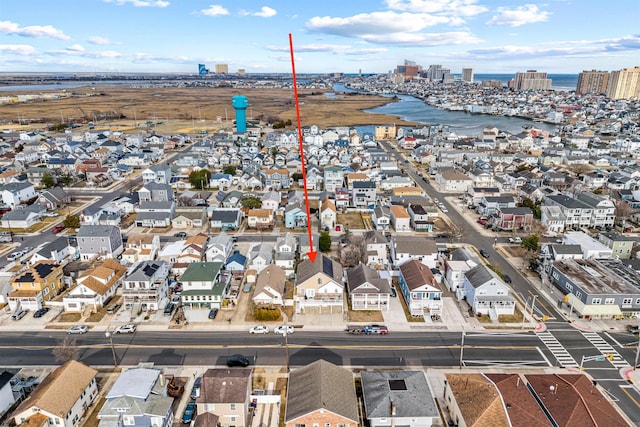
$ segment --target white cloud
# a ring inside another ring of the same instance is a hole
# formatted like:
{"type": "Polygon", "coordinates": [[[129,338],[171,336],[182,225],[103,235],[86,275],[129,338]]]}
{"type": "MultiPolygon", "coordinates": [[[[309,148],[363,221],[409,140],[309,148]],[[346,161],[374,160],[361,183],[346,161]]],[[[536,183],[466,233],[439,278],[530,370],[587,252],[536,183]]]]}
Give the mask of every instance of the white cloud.
{"type": "Polygon", "coordinates": [[[99,36],[91,36],[87,41],[92,44],[101,45],[107,45],[112,43],[109,39],[99,36]]]}
{"type": "Polygon", "coordinates": [[[440,13],[463,16],[474,16],[486,12],[488,8],[476,4],[478,0],[386,0],[386,4],[389,9],[411,12],[422,13],[440,13]]]}
{"type": "Polygon", "coordinates": [[[84,52],[85,50],[83,46],[79,44],[75,44],[68,47],[67,46],[67,50],[74,52],[84,52]]]}
{"type": "Polygon", "coordinates": [[[539,10],[538,6],[533,4],[526,4],[526,5],[511,9],[504,7],[499,7],[497,10],[499,14],[492,17],[487,23],[487,25],[518,27],[527,24],[541,22],[546,22],[550,16],[550,12],[539,10]]]}
{"type": "Polygon", "coordinates": [[[409,33],[379,34],[366,36],[364,39],[372,43],[394,45],[417,46],[437,46],[448,45],[471,44],[480,43],[482,40],[470,33],[466,32],[445,32],[443,33],[409,33]]]}
{"type": "Polygon", "coordinates": [[[425,14],[397,13],[390,11],[385,12],[376,12],[368,14],[360,14],[345,18],[331,17],[327,16],[323,17],[313,17],[306,24],[307,28],[313,31],[330,34],[352,37],[363,38],[367,35],[392,33],[401,32],[415,32],[440,24],[451,23],[451,18],[425,14]]]}
{"type": "MultiPolygon", "coordinates": [[[[387,48],[356,48],[346,45],[322,44],[308,44],[306,45],[296,46],[293,53],[318,52],[325,52],[344,55],[366,55],[377,54],[387,52],[387,48]]],[[[290,47],[281,46],[266,46],[266,49],[275,52],[288,52],[290,47]]]]}
{"type": "Polygon", "coordinates": [[[122,5],[129,4],[133,5],[135,7],[158,7],[162,8],[167,7],[171,4],[167,1],[159,0],[105,0],[105,2],[110,3],[114,3],[118,5],[122,5]]]}
{"type": "Polygon", "coordinates": [[[200,14],[208,16],[213,16],[228,15],[229,11],[222,6],[218,5],[210,5],[207,9],[203,9],[199,11],[200,14]]]}
{"type": "Polygon", "coordinates": [[[17,35],[25,37],[44,38],[52,38],[62,40],[68,40],[71,38],[64,34],[62,30],[57,29],[50,25],[44,26],[32,26],[20,27],[19,24],[8,21],[0,21],[0,33],[12,35],[17,35]]]}
{"type": "Polygon", "coordinates": [[[276,10],[266,6],[263,6],[260,11],[256,12],[242,11],[239,13],[244,16],[252,16],[268,18],[275,16],[278,12],[276,10]]]}
{"type": "Polygon", "coordinates": [[[0,45],[0,52],[11,54],[26,55],[33,55],[37,53],[37,50],[33,46],[27,45],[0,45]]]}
{"type": "Polygon", "coordinates": [[[119,58],[124,56],[120,52],[112,51],[87,51],[80,45],[76,44],[71,46],[70,46],[63,50],[52,50],[46,51],[46,54],[52,56],[69,56],[91,58],[119,58]]]}

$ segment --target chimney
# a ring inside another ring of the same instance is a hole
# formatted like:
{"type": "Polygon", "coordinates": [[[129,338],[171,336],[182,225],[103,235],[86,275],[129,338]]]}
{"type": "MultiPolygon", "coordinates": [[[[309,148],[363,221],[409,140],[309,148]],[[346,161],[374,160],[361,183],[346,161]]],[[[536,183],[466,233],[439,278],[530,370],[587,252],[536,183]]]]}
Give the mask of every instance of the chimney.
{"type": "Polygon", "coordinates": [[[395,416],[396,414],[396,406],[392,400],[390,402],[390,408],[391,416],[395,416]]]}
{"type": "Polygon", "coordinates": [[[163,373],[160,373],[159,377],[160,385],[164,387],[165,385],[165,379],[163,373]]]}

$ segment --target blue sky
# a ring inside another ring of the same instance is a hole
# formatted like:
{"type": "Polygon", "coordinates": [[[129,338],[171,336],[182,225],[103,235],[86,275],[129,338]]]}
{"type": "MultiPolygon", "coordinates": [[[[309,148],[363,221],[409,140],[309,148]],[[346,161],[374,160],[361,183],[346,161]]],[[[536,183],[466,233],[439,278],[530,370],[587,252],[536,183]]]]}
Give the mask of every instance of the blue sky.
{"type": "Polygon", "coordinates": [[[530,69],[555,73],[577,73],[586,69],[613,70],[640,65],[640,0],[549,0],[541,2],[502,0],[260,0],[0,0],[0,72],[164,72],[197,73],[197,63],[204,63],[213,71],[216,63],[228,64],[230,73],[242,68],[249,72],[291,72],[288,33],[293,35],[297,72],[387,72],[408,58],[421,65],[440,64],[459,74],[462,67],[472,67],[476,73],[513,73],[530,69]]]}

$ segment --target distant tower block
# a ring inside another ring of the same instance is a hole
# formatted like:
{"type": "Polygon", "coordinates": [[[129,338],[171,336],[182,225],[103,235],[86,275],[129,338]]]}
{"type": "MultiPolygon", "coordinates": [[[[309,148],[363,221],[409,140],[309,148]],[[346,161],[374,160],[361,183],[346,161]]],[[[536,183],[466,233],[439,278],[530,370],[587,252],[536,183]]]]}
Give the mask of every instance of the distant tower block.
{"type": "Polygon", "coordinates": [[[232,106],[234,107],[236,114],[236,131],[240,133],[246,133],[246,110],[248,106],[248,98],[245,96],[233,96],[232,99],[232,106]]]}

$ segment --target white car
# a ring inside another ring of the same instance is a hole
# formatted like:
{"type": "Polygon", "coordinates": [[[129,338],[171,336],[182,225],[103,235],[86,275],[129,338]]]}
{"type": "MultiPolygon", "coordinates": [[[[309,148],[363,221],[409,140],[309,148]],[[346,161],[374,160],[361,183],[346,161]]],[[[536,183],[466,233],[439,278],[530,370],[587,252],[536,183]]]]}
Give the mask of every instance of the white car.
{"type": "Polygon", "coordinates": [[[252,334],[265,334],[269,333],[269,327],[264,325],[258,325],[251,328],[250,327],[249,333],[252,334]]]}
{"type": "Polygon", "coordinates": [[[85,325],[77,325],[67,329],[67,334],[83,334],[88,332],[88,327],[85,325]]]}
{"type": "Polygon", "coordinates": [[[114,332],[117,334],[121,334],[125,333],[127,334],[131,334],[136,332],[136,325],[132,324],[128,324],[117,327],[114,332]]]}
{"type": "Polygon", "coordinates": [[[291,334],[295,331],[294,330],[293,326],[287,325],[281,325],[274,328],[274,333],[277,334],[287,335],[291,334]]]}
{"type": "Polygon", "coordinates": [[[512,243],[521,243],[522,241],[523,240],[519,237],[511,237],[513,238],[509,238],[509,242],[512,243]]]}

